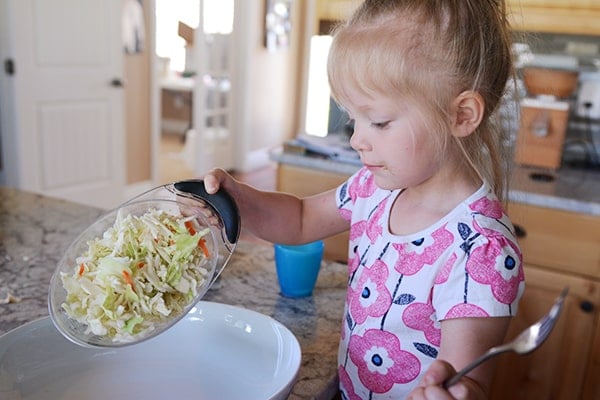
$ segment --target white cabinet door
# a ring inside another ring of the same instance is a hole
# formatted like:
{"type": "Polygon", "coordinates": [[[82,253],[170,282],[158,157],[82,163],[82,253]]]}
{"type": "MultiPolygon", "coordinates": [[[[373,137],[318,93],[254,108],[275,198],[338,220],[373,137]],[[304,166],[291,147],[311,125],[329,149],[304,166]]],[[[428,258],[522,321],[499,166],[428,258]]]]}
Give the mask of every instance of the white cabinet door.
{"type": "Polygon", "coordinates": [[[229,169],[236,167],[232,106],[233,79],[232,75],[233,59],[233,30],[235,29],[234,18],[242,17],[234,14],[234,1],[212,0],[208,1],[200,0],[200,26],[195,31],[195,52],[196,66],[199,76],[196,80],[194,91],[193,123],[195,136],[194,145],[195,161],[194,170],[200,177],[214,167],[229,169]]]}
{"type": "Polygon", "coordinates": [[[196,172],[201,175],[207,172],[210,168],[217,167],[228,169],[235,167],[234,146],[234,134],[232,130],[232,111],[231,106],[232,80],[230,68],[231,56],[231,34],[205,34],[201,43],[203,58],[201,65],[202,76],[199,87],[195,87],[194,98],[194,129],[198,135],[197,148],[196,172]]]}
{"type": "Polygon", "coordinates": [[[4,104],[12,103],[14,122],[11,131],[2,133],[15,148],[4,150],[14,152],[11,158],[16,165],[4,165],[13,182],[8,183],[23,189],[102,207],[112,207],[124,200],[124,129],[122,77],[123,65],[123,50],[121,34],[121,1],[91,0],[3,0],[9,16],[7,57],[14,61],[15,74],[5,78],[9,91],[2,94],[4,104]]]}

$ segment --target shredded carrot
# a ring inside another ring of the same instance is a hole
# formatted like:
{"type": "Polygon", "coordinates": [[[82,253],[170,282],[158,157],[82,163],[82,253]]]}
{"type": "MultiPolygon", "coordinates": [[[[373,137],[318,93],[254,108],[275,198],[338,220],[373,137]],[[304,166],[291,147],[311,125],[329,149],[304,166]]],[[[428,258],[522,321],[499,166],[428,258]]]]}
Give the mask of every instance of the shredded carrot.
{"type": "Polygon", "coordinates": [[[201,249],[205,257],[206,258],[210,258],[210,253],[208,248],[206,244],[206,240],[202,238],[201,238],[198,243],[198,245],[201,249]]]}
{"type": "Polygon", "coordinates": [[[124,271],[123,269],[122,274],[126,283],[135,291],[133,281],[129,273],[125,269],[124,271]]]}
{"type": "Polygon", "coordinates": [[[81,276],[84,274],[85,270],[85,266],[82,262],[79,266],[78,275],[81,276]]]}
{"type": "Polygon", "coordinates": [[[142,268],[147,264],[144,262],[139,262],[137,265],[137,267],[141,269],[142,268]]]}
{"type": "Polygon", "coordinates": [[[185,221],[185,223],[184,224],[191,236],[196,234],[196,232],[191,221],[185,221]]]}

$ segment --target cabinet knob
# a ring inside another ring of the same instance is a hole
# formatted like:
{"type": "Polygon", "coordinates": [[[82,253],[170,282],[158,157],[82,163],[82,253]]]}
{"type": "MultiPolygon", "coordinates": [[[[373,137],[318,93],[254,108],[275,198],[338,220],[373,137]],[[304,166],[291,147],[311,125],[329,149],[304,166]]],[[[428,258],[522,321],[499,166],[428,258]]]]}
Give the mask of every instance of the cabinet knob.
{"type": "Polygon", "coordinates": [[[593,312],[594,308],[594,304],[592,302],[584,300],[580,304],[580,308],[583,312],[588,313],[589,313],[593,312]]]}
{"type": "Polygon", "coordinates": [[[515,233],[516,237],[521,239],[526,237],[527,235],[527,233],[525,229],[521,226],[517,224],[514,224],[515,233]]]}

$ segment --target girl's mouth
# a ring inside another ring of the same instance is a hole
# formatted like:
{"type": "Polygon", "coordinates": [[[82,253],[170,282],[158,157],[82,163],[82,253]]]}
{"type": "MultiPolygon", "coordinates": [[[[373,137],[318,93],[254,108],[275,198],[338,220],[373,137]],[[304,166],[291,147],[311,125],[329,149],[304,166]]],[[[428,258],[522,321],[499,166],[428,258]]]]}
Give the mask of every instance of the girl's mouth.
{"type": "Polygon", "coordinates": [[[374,171],[379,171],[387,169],[382,165],[378,165],[363,163],[364,167],[373,172],[374,171]]]}

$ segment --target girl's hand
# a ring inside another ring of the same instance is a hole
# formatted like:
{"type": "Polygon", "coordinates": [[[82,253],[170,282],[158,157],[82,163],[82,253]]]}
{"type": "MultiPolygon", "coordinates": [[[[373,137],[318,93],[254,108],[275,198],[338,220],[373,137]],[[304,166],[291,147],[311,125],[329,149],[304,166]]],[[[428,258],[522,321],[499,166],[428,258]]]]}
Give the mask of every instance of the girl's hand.
{"type": "Polygon", "coordinates": [[[427,371],[419,385],[409,394],[408,399],[413,400],[485,400],[487,397],[484,391],[478,383],[470,378],[464,377],[457,383],[446,390],[442,386],[443,382],[452,376],[456,371],[449,363],[441,360],[436,360],[427,371]]]}
{"type": "MultiPolygon", "coordinates": [[[[236,182],[232,176],[222,169],[212,169],[202,178],[204,182],[204,188],[208,194],[215,194],[221,188],[225,189],[226,186],[232,186],[232,182],[236,182]]],[[[220,227],[222,223],[215,213],[213,208],[203,201],[194,200],[193,203],[198,210],[206,217],[211,225],[218,226],[220,227]]]]}
{"type": "Polygon", "coordinates": [[[222,186],[227,186],[227,181],[233,182],[234,178],[228,173],[222,169],[216,168],[211,170],[203,177],[205,189],[209,194],[213,194],[217,192],[222,186]]]}

